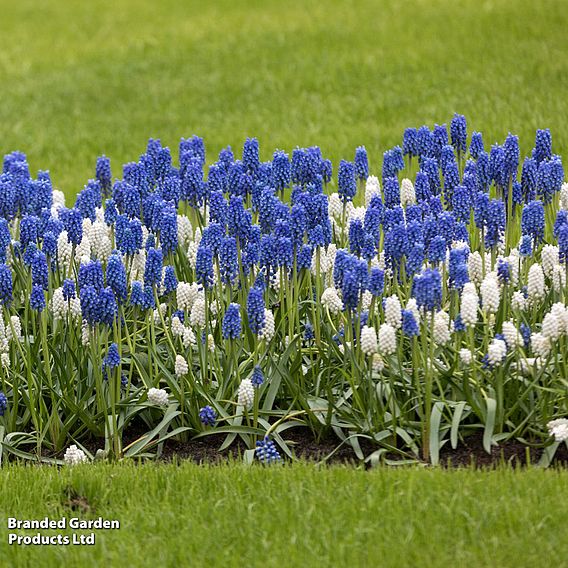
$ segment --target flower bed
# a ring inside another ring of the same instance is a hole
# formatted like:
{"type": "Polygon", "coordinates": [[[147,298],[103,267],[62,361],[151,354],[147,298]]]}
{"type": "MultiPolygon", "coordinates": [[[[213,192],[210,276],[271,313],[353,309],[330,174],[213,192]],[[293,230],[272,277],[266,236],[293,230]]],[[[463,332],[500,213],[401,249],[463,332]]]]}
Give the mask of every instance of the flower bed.
{"type": "Polygon", "coordinates": [[[159,456],[166,442],[223,434],[222,451],[239,439],[247,458],[272,463],[293,455],[286,431],[303,425],[317,437],[332,433],[359,458],[379,461],[387,456],[438,463],[440,455],[474,433],[488,453],[511,439],[541,448],[545,464],[568,438],[567,332],[568,190],[560,157],[553,155],[550,131],[537,130],[534,150],[521,164],[518,140],[514,135],[486,150],[480,132],[468,138],[465,117],[456,114],[449,125],[405,130],[402,144],[384,153],[381,180],[370,175],[365,147],[357,148],[353,162],[340,161],[335,184],[331,164],[317,147],[274,152],[272,161],[260,162],[258,140],[247,138],[240,160],[227,147],[207,169],[203,141],[196,136],[180,141],[178,167],[173,166],[170,150],[152,139],[138,161],[124,165],[121,179],[113,182],[109,158],[98,158],[95,176],[78,195],[73,208],[66,208],[63,192],[53,189],[48,171],[31,178],[25,156],[18,151],[5,156],[0,183],[0,320],[2,447],[9,455],[48,460],[64,454],[64,461],[75,464],[95,457],[159,456]],[[125,435],[134,422],[146,432],[125,445],[125,435]],[[87,451],[95,439],[99,452],[87,451]]]}

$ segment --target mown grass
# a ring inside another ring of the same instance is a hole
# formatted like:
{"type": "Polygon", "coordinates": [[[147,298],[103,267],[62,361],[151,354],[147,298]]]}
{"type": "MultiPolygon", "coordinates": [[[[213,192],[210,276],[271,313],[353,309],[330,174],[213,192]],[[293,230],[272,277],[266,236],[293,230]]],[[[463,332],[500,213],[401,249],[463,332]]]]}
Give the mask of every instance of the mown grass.
{"type": "Polygon", "coordinates": [[[135,566],[423,566],[528,567],[566,565],[568,543],[564,537],[568,510],[568,475],[567,471],[499,469],[495,471],[398,469],[366,471],[339,467],[318,470],[311,465],[266,468],[238,466],[203,467],[185,463],[179,467],[163,465],[104,465],[69,468],[7,466],[0,477],[0,510],[2,518],[0,565],[135,566]],[[52,518],[71,517],[118,519],[122,525],[119,531],[97,531],[96,547],[16,547],[7,545],[6,517],[41,518],[47,515],[52,518]],[[74,510],[69,508],[70,495],[83,506],[74,510]]]}
{"type": "Polygon", "coordinates": [[[266,160],[276,146],[289,150],[295,146],[318,144],[335,163],[342,157],[352,158],[355,146],[366,144],[375,173],[385,149],[400,142],[404,127],[448,121],[456,110],[467,115],[471,129],[483,130],[487,143],[503,139],[509,130],[520,135],[523,153],[530,151],[536,127],[552,128],[555,152],[565,153],[568,148],[568,42],[564,41],[568,17],[565,1],[448,0],[327,2],[312,0],[278,2],[274,0],[197,2],[123,0],[119,2],[90,1],[44,2],[0,0],[0,153],[18,149],[27,152],[32,169],[49,168],[56,184],[72,197],[93,174],[96,157],[104,152],[111,157],[118,176],[122,162],[137,159],[150,135],[177,149],[178,138],[196,133],[206,138],[210,162],[227,143],[240,150],[246,136],[258,136],[266,160]]]}
{"type": "MultiPolygon", "coordinates": [[[[206,139],[210,162],[227,143],[239,150],[246,135],[259,137],[263,159],[268,159],[273,148],[318,144],[334,162],[351,155],[359,143],[368,146],[372,171],[376,172],[385,149],[399,142],[404,127],[447,121],[456,110],[467,115],[471,129],[483,130],[487,142],[503,138],[509,130],[520,135],[523,153],[529,152],[536,127],[552,128],[555,153],[568,151],[568,43],[565,39],[568,14],[564,0],[529,1],[427,0],[413,2],[383,1],[297,1],[144,2],[140,0],[43,2],[0,0],[0,155],[17,148],[27,153],[32,170],[50,168],[55,184],[72,197],[93,174],[97,155],[110,155],[117,176],[122,163],[138,157],[150,135],[175,148],[180,137],[197,133],[206,139]]],[[[8,466],[0,472],[0,565],[137,566],[170,565],[211,566],[560,566],[567,564],[568,473],[556,471],[480,471],[319,469],[302,465],[267,470],[237,466],[212,468],[188,465],[93,466],[65,469],[8,466]],[[121,531],[97,534],[97,547],[7,547],[6,517],[26,518],[83,514],[120,519],[121,531]],[[89,513],[68,509],[70,494],[86,497],[89,513]]]]}

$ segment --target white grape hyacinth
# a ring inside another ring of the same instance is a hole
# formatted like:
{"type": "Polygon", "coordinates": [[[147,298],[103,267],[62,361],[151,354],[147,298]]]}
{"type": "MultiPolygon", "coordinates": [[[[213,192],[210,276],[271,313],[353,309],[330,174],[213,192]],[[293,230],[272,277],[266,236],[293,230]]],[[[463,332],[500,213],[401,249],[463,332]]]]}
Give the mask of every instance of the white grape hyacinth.
{"type": "Polygon", "coordinates": [[[395,329],[400,329],[402,322],[402,311],[401,304],[399,298],[395,295],[391,295],[385,299],[384,309],[385,321],[395,329]]]}
{"type": "Polygon", "coordinates": [[[189,348],[191,346],[195,346],[197,343],[196,337],[193,331],[190,327],[185,327],[184,326],[183,331],[182,341],[185,348],[189,348]]]}
{"type": "Polygon", "coordinates": [[[239,386],[237,396],[237,404],[244,407],[249,410],[252,406],[254,401],[254,387],[252,384],[251,380],[247,378],[242,380],[239,386]]]}
{"type": "Polygon", "coordinates": [[[404,178],[401,183],[400,190],[401,205],[404,207],[408,205],[411,205],[416,203],[415,189],[410,179],[404,178]]]}
{"type": "Polygon", "coordinates": [[[365,194],[365,203],[366,207],[368,207],[373,197],[377,195],[381,196],[381,190],[379,181],[376,176],[369,176],[366,181],[365,194]]]}
{"type": "Polygon", "coordinates": [[[556,302],[551,308],[550,313],[552,313],[558,318],[559,324],[561,330],[561,334],[568,334],[568,311],[565,305],[560,302],[556,302]]]}
{"type": "Polygon", "coordinates": [[[176,355],[175,365],[174,368],[176,377],[180,378],[186,375],[189,371],[189,366],[185,358],[180,355],[176,355]]]}
{"type": "Polygon", "coordinates": [[[328,309],[330,313],[336,315],[340,313],[343,309],[343,303],[336,289],[331,287],[324,290],[321,297],[321,302],[324,307],[328,309]]]}
{"type": "Polygon", "coordinates": [[[376,353],[373,356],[372,361],[372,365],[373,371],[379,373],[383,371],[385,366],[384,364],[384,360],[382,358],[380,354],[376,353]]]}
{"type": "Polygon", "coordinates": [[[551,436],[553,436],[556,442],[560,442],[568,441],[568,419],[564,418],[560,418],[548,422],[547,427],[551,436]]]}
{"type": "MultiPolygon", "coordinates": [[[[462,320],[463,324],[467,327],[474,326],[477,322],[479,303],[479,298],[477,294],[472,292],[462,294],[461,303],[461,309],[460,313],[462,320]]],[[[464,291],[465,293],[465,286],[464,291]]]]}
{"type": "Polygon", "coordinates": [[[507,352],[507,347],[505,341],[498,339],[494,338],[488,347],[487,358],[488,363],[492,366],[496,366],[502,363],[506,356],[507,352]]]}
{"type": "Polygon", "coordinates": [[[552,274],[552,286],[555,292],[561,293],[566,284],[566,272],[564,267],[557,263],[554,267],[552,274]]]}
{"type": "Polygon", "coordinates": [[[375,328],[370,326],[364,325],[361,330],[360,343],[362,352],[367,356],[371,356],[377,353],[378,346],[377,335],[375,328]]]}
{"type": "Polygon", "coordinates": [[[269,309],[265,307],[264,312],[265,320],[264,325],[258,336],[268,342],[274,337],[275,331],[275,321],[273,312],[269,309]]]}
{"type": "Polygon", "coordinates": [[[488,313],[495,313],[498,311],[500,302],[500,290],[497,278],[495,277],[494,273],[491,273],[486,276],[481,284],[480,289],[483,310],[488,313]]]}
{"type": "Polygon", "coordinates": [[[50,303],[51,311],[55,320],[60,320],[64,319],[68,308],[68,304],[65,300],[63,294],[63,290],[61,287],[54,289],[50,303]]]}
{"type": "Polygon", "coordinates": [[[86,320],[82,320],[81,339],[82,345],[85,346],[89,346],[91,333],[90,332],[90,327],[87,321],[86,320]]]}
{"type": "Polygon", "coordinates": [[[542,334],[552,342],[556,341],[561,336],[563,329],[562,323],[559,319],[553,312],[548,312],[544,317],[542,324],[542,334]]]}
{"type": "Polygon", "coordinates": [[[561,187],[560,196],[560,205],[561,209],[566,210],[568,210],[568,183],[563,183],[561,187]]]}
{"type": "Polygon", "coordinates": [[[521,335],[519,331],[515,325],[512,321],[505,321],[502,325],[502,333],[505,339],[507,346],[511,351],[523,345],[523,340],[521,335]]]}
{"type": "Polygon", "coordinates": [[[472,282],[478,285],[482,282],[483,278],[483,274],[482,259],[480,254],[478,251],[474,251],[468,256],[467,263],[468,274],[471,281],[472,282]]]}
{"type": "Polygon", "coordinates": [[[548,244],[543,247],[541,255],[542,268],[545,275],[550,278],[552,276],[555,266],[559,264],[559,248],[553,245],[548,244]]]}
{"type": "Polygon", "coordinates": [[[450,318],[447,312],[440,310],[435,314],[434,319],[433,335],[434,341],[437,345],[443,346],[449,342],[451,338],[450,325],[450,318]]]}
{"type": "Polygon", "coordinates": [[[84,451],[79,448],[75,445],[71,445],[66,451],[64,455],[64,461],[66,465],[74,466],[88,461],[87,456],[84,451]]]}
{"type": "Polygon", "coordinates": [[[471,365],[473,358],[472,354],[470,350],[465,348],[461,348],[459,353],[460,359],[463,364],[467,366],[471,365]]]}
{"type": "Polygon", "coordinates": [[[387,356],[392,354],[396,352],[397,342],[395,328],[391,325],[387,323],[383,323],[379,329],[378,340],[379,350],[382,354],[387,356]]]}
{"type": "Polygon", "coordinates": [[[537,262],[530,267],[528,276],[527,287],[528,298],[532,303],[536,303],[542,300],[546,293],[544,273],[542,268],[537,262]]]}
{"type": "Polygon", "coordinates": [[[328,208],[328,212],[331,217],[340,219],[343,211],[343,204],[338,193],[332,193],[329,197],[328,208]]]}
{"type": "Polygon", "coordinates": [[[193,237],[193,230],[191,222],[187,216],[177,214],[177,228],[178,242],[182,247],[187,246],[193,237]]]}
{"type": "Polygon", "coordinates": [[[183,281],[178,283],[176,290],[176,295],[177,309],[190,311],[196,298],[198,294],[198,287],[196,283],[188,283],[183,281]]]}
{"type": "Polygon", "coordinates": [[[203,328],[206,324],[206,310],[205,299],[203,295],[200,295],[195,301],[191,309],[190,318],[190,324],[195,327],[203,328]]]}
{"type": "Polygon", "coordinates": [[[181,321],[177,315],[171,318],[171,331],[173,336],[176,337],[183,337],[185,330],[186,329],[181,321]]]}
{"type": "Polygon", "coordinates": [[[514,310],[522,311],[525,310],[526,306],[526,300],[522,292],[518,291],[515,291],[512,296],[511,305],[514,310]]]}
{"type": "Polygon", "coordinates": [[[164,389],[150,388],[147,393],[147,398],[149,403],[156,406],[166,406],[168,403],[168,394],[164,389]]]}
{"type": "Polygon", "coordinates": [[[552,347],[550,341],[546,336],[541,333],[537,332],[533,332],[531,335],[531,344],[533,352],[540,358],[544,361],[550,353],[552,347]]]}
{"type": "Polygon", "coordinates": [[[60,234],[57,240],[57,259],[64,267],[68,267],[71,261],[72,253],[72,245],[68,239],[68,234],[64,229],[60,234]]]}

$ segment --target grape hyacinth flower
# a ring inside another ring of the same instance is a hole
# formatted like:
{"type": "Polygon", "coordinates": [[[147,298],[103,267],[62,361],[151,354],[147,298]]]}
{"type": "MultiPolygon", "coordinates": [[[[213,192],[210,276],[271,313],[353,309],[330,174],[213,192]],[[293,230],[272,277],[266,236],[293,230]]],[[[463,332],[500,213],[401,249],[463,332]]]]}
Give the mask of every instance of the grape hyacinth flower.
{"type": "Polygon", "coordinates": [[[31,292],[30,299],[30,307],[34,310],[38,312],[42,312],[46,306],[46,302],[44,290],[41,285],[34,285],[31,292]]]}
{"type": "Polygon", "coordinates": [[[253,386],[253,387],[258,388],[264,383],[264,375],[260,366],[256,365],[254,368],[252,375],[251,382],[253,386]]]}
{"type": "Polygon", "coordinates": [[[84,451],[80,449],[75,445],[71,445],[66,451],[63,458],[66,465],[74,466],[89,461],[84,451]]]}
{"type": "Polygon", "coordinates": [[[242,333],[242,324],[240,312],[240,305],[232,302],[228,307],[224,316],[222,326],[222,334],[224,339],[236,339],[240,337],[242,333]]]}
{"type": "Polygon", "coordinates": [[[247,302],[247,314],[249,327],[254,334],[258,335],[263,329],[265,322],[265,312],[264,314],[265,307],[262,290],[253,286],[249,292],[247,302]]]}
{"type": "Polygon", "coordinates": [[[354,164],[355,172],[357,178],[362,181],[366,180],[369,174],[369,170],[367,152],[364,146],[361,146],[356,149],[355,156],[354,164]]]}
{"type": "Polygon", "coordinates": [[[13,300],[13,281],[12,272],[9,266],[0,263],[0,303],[5,306],[9,306],[13,300]]]}
{"type": "Polygon", "coordinates": [[[471,136],[470,146],[469,150],[471,157],[477,160],[482,152],[484,152],[484,146],[481,132],[474,131],[471,136]]]}
{"type": "Polygon", "coordinates": [[[547,426],[550,436],[553,436],[556,442],[560,443],[568,440],[568,419],[564,418],[556,419],[548,422],[547,426]]]}
{"type": "Polygon", "coordinates": [[[408,337],[414,337],[420,334],[419,328],[414,314],[411,310],[406,309],[402,311],[402,330],[404,335],[408,337]]]}
{"type": "Polygon", "coordinates": [[[450,132],[452,144],[458,154],[463,154],[466,152],[467,138],[467,129],[465,116],[457,114],[455,114],[450,125],[450,132]]]}
{"type": "Polygon", "coordinates": [[[243,379],[240,384],[238,389],[237,396],[237,404],[241,406],[248,410],[252,407],[254,400],[254,387],[250,379],[243,379]]]}
{"type": "Polygon", "coordinates": [[[418,307],[430,312],[436,309],[441,305],[442,295],[442,286],[440,272],[436,269],[425,269],[422,273],[414,276],[412,288],[412,295],[416,300],[418,307]]]}
{"type": "Polygon", "coordinates": [[[274,443],[268,436],[265,436],[263,440],[256,442],[256,447],[255,452],[259,460],[266,465],[269,465],[281,461],[282,458],[278,452],[274,443]]]}
{"type": "Polygon", "coordinates": [[[166,406],[168,403],[168,394],[164,389],[150,388],[147,392],[147,399],[150,404],[156,406],[166,406]]]}
{"type": "Polygon", "coordinates": [[[201,408],[199,412],[199,416],[200,420],[203,425],[208,426],[214,427],[216,423],[217,418],[217,414],[211,406],[207,405],[205,407],[201,408]]]}
{"type": "Polygon", "coordinates": [[[112,343],[109,348],[106,356],[103,361],[103,367],[107,368],[111,370],[119,366],[120,364],[120,357],[117,344],[116,343],[112,343]]]}
{"type": "Polygon", "coordinates": [[[403,154],[412,157],[418,156],[417,135],[417,128],[406,128],[404,132],[403,139],[403,154]]]}
{"type": "Polygon", "coordinates": [[[545,217],[544,208],[542,202],[538,200],[534,200],[524,206],[521,219],[521,230],[524,235],[528,235],[532,238],[535,245],[538,245],[542,240],[544,236],[544,231],[545,217]]]}
{"type": "Polygon", "coordinates": [[[343,160],[341,160],[338,173],[338,192],[343,204],[353,200],[357,190],[355,175],[355,168],[353,163],[343,160]]]}

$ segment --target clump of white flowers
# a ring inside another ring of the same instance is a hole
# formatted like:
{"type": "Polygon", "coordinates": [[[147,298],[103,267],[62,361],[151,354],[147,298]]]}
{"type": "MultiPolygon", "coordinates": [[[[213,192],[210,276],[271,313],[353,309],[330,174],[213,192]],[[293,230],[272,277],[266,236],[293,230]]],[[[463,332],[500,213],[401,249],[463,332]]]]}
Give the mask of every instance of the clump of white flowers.
{"type": "Polygon", "coordinates": [[[64,455],[64,461],[66,465],[74,466],[88,461],[87,456],[84,451],[79,448],[75,445],[71,445],[66,451],[64,455]]]}
{"type": "Polygon", "coordinates": [[[513,350],[523,345],[523,340],[521,335],[514,323],[511,321],[505,321],[502,325],[502,333],[508,348],[511,350],[513,350]]]}
{"type": "Polygon", "coordinates": [[[533,332],[531,335],[531,345],[534,353],[543,360],[547,358],[551,351],[552,345],[551,347],[550,339],[543,334],[538,332],[533,332]]]}
{"type": "Polygon", "coordinates": [[[437,345],[444,345],[449,342],[451,338],[450,327],[450,318],[446,311],[440,310],[435,314],[434,319],[434,325],[433,334],[434,340],[437,345]]]}
{"type": "Polygon", "coordinates": [[[397,343],[396,336],[395,328],[391,325],[387,323],[383,323],[379,328],[378,341],[379,349],[380,353],[387,356],[392,354],[396,352],[397,343]]]}
{"type": "Polygon", "coordinates": [[[494,273],[489,273],[484,279],[480,286],[481,298],[483,310],[489,313],[496,313],[499,308],[500,300],[500,288],[496,277],[494,273]]]}
{"type": "Polygon", "coordinates": [[[546,293],[545,280],[543,269],[537,262],[530,267],[528,276],[527,287],[527,291],[529,300],[534,303],[540,302],[544,297],[546,293]]]}
{"type": "Polygon", "coordinates": [[[556,442],[561,442],[568,441],[568,419],[564,418],[560,418],[548,422],[547,426],[550,435],[554,437],[556,442]]]}
{"type": "Polygon", "coordinates": [[[156,406],[166,406],[168,403],[168,394],[164,389],[150,388],[147,393],[147,398],[149,403],[156,406]]]}
{"type": "Polygon", "coordinates": [[[494,338],[488,347],[487,356],[487,361],[490,366],[496,366],[501,364],[506,356],[507,352],[507,348],[506,343],[502,339],[494,338]]]}
{"type": "Polygon", "coordinates": [[[475,287],[471,288],[466,285],[462,293],[461,300],[461,312],[460,312],[463,324],[467,327],[474,326],[477,322],[479,303],[479,298],[475,290],[475,287]]]}
{"type": "Polygon", "coordinates": [[[374,372],[379,373],[383,371],[385,366],[384,361],[380,354],[376,353],[373,355],[372,362],[372,367],[374,372]]]}
{"type": "Polygon", "coordinates": [[[375,176],[369,176],[366,181],[365,194],[365,205],[368,207],[373,197],[377,195],[380,196],[381,192],[380,184],[378,178],[375,176]]]}
{"type": "Polygon", "coordinates": [[[185,358],[180,355],[176,355],[175,366],[175,375],[179,378],[185,376],[189,371],[189,366],[185,358]]]}
{"type": "Polygon", "coordinates": [[[401,327],[402,321],[402,317],[401,304],[399,298],[395,295],[391,295],[385,299],[384,304],[384,309],[385,319],[386,323],[391,325],[393,328],[398,329],[401,327]]]}
{"type": "Polygon", "coordinates": [[[262,329],[259,333],[258,336],[268,342],[274,337],[275,331],[275,321],[273,312],[267,308],[265,308],[264,313],[264,317],[265,321],[262,329]]]}
{"type": "Polygon", "coordinates": [[[465,365],[467,366],[471,364],[473,359],[473,358],[472,354],[470,350],[465,348],[461,348],[459,353],[461,362],[465,365]]]}
{"type": "Polygon", "coordinates": [[[404,207],[416,203],[415,189],[411,180],[404,178],[401,183],[400,190],[401,205],[404,207]]]}
{"type": "Polygon", "coordinates": [[[335,315],[340,313],[343,309],[343,303],[336,289],[331,287],[324,290],[321,297],[321,301],[322,305],[330,311],[330,313],[335,315]]]}
{"type": "Polygon", "coordinates": [[[237,396],[237,403],[249,410],[252,406],[254,401],[254,387],[251,380],[247,378],[242,380],[239,386],[237,396]]]}
{"type": "Polygon", "coordinates": [[[361,335],[360,339],[361,349],[364,354],[368,356],[374,355],[377,351],[378,347],[377,334],[375,328],[364,325],[361,330],[361,335]]]}

